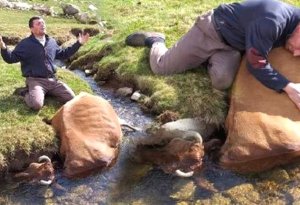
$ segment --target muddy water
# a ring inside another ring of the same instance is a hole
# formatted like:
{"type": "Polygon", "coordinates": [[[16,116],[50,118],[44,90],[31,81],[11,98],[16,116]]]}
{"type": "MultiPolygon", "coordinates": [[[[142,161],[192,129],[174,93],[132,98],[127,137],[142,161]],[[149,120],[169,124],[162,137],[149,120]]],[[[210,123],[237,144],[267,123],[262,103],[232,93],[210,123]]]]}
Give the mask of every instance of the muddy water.
{"type": "MultiPolygon", "coordinates": [[[[113,168],[97,175],[78,180],[68,180],[62,177],[59,170],[56,176],[58,185],[54,185],[47,187],[39,185],[25,184],[15,184],[7,182],[1,182],[0,197],[0,204],[153,204],[157,205],[162,204],[274,204],[300,204],[300,164],[294,164],[287,167],[283,167],[257,175],[242,176],[219,168],[217,164],[206,158],[203,172],[188,179],[179,178],[174,176],[165,174],[160,170],[148,166],[136,164],[130,160],[130,151],[134,145],[134,140],[146,135],[141,132],[130,132],[125,130],[122,148],[118,161],[113,168]]],[[[94,91],[94,93],[103,97],[111,102],[121,118],[125,119],[131,124],[138,127],[144,127],[152,122],[152,118],[142,112],[136,104],[127,99],[115,97],[111,91],[100,89],[97,85],[91,78],[86,78],[81,71],[74,71],[84,79],[89,82],[94,91]]]]}

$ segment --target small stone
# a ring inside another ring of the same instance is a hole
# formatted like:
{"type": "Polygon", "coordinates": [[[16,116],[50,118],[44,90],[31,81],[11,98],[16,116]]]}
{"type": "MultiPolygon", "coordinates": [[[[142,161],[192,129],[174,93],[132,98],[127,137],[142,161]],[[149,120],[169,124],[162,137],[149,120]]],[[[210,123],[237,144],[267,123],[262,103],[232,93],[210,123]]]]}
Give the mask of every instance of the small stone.
{"type": "Polygon", "coordinates": [[[84,71],[87,76],[91,74],[92,72],[93,71],[87,69],[84,71]]]}
{"type": "Polygon", "coordinates": [[[98,10],[98,8],[91,4],[87,7],[92,11],[94,11],[98,10]]]}
{"type": "Polygon", "coordinates": [[[137,101],[141,98],[141,94],[137,91],[135,91],[131,97],[131,98],[133,101],[137,101]]]}

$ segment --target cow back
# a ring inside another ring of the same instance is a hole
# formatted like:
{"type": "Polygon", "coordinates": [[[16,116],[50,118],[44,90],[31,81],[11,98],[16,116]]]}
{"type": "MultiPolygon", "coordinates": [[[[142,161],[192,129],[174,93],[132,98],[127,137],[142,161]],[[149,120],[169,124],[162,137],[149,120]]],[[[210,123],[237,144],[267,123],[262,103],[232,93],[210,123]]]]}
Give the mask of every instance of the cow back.
{"type": "Polygon", "coordinates": [[[103,98],[85,93],[81,93],[72,100],[68,102],[57,111],[52,120],[52,125],[56,131],[61,141],[60,150],[61,155],[65,159],[64,164],[64,175],[70,178],[77,177],[82,177],[100,171],[113,165],[117,158],[122,137],[122,132],[117,115],[110,103],[103,98]]]}
{"type": "MultiPolygon", "coordinates": [[[[226,141],[221,150],[222,155],[220,161],[222,166],[242,173],[257,172],[269,169],[277,165],[288,163],[297,159],[300,157],[300,112],[297,108],[285,93],[278,93],[264,86],[250,74],[246,67],[245,59],[243,59],[235,81],[232,90],[229,112],[226,121],[226,127],[228,134],[226,141]]],[[[300,82],[300,59],[293,56],[283,48],[278,48],[271,51],[268,59],[274,68],[293,82],[300,82]]]]}

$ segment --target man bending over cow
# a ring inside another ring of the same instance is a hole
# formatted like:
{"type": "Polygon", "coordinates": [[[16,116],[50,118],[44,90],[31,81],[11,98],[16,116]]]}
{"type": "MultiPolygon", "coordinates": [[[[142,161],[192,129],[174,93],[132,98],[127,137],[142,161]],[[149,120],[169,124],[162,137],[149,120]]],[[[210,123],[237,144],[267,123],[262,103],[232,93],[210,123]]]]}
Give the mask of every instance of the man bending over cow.
{"type": "Polygon", "coordinates": [[[56,71],[54,64],[54,59],[66,59],[73,55],[80,47],[82,45],[88,41],[89,37],[88,33],[84,35],[80,34],[76,43],[69,47],[64,49],[60,48],[55,40],[46,34],[46,25],[44,21],[41,17],[32,17],[29,21],[29,27],[31,32],[30,36],[24,39],[17,45],[13,51],[8,50],[0,35],[0,42],[1,54],[5,62],[12,63],[21,62],[22,76],[26,78],[26,89],[20,90],[19,94],[24,97],[26,104],[31,108],[35,110],[40,110],[44,103],[45,94],[48,94],[57,97],[60,102],[64,103],[70,100],[75,96],[73,90],[64,83],[58,80],[55,75],[56,71]]]}
{"type": "Polygon", "coordinates": [[[247,66],[250,73],[265,86],[278,92],[285,91],[289,97],[296,105],[300,110],[300,82],[291,82],[273,68],[267,60],[268,54],[272,48],[285,45],[286,49],[290,51],[294,56],[300,56],[300,9],[286,3],[275,0],[250,0],[239,3],[223,4],[203,15],[199,16],[191,29],[171,48],[167,49],[165,45],[165,35],[153,32],[137,32],[130,35],[126,38],[126,44],[132,46],[146,46],[150,48],[150,65],[153,73],[165,75],[182,72],[189,69],[198,67],[204,62],[208,60],[208,71],[214,88],[221,90],[227,89],[232,84],[236,71],[239,66],[241,58],[240,52],[246,52],[247,66]]]}

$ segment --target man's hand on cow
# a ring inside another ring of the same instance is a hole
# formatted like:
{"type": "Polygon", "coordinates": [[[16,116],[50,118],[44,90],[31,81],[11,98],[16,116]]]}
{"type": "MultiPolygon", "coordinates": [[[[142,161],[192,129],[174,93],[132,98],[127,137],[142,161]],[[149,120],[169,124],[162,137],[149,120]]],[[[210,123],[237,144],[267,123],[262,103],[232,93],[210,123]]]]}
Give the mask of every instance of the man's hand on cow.
{"type": "Polygon", "coordinates": [[[2,49],[6,49],[6,46],[2,38],[2,36],[0,36],[0,48],[2,49]]]}
{"type": "Polygon", "coordinates": [[[290,99],[294,102],[299,110],[300,110],[300,83],[288,83],[286,87],[282,89],[288,94],[288,95],[290,99]]]}
{"type": "Polygon", "coordinates": [[[84,33],[86,34],[79,33],[78,40],[81,45],[84,45],[89,39],[89,33],[84,33]]]}

